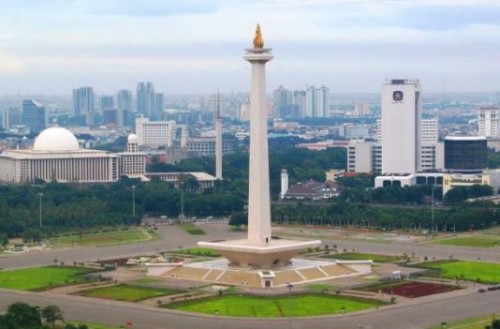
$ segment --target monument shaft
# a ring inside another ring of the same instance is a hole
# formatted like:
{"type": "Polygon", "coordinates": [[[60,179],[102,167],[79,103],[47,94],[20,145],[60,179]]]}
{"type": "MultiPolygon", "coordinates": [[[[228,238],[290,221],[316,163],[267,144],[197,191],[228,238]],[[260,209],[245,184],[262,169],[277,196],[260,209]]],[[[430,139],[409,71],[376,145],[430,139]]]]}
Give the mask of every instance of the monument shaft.
{"type": "Polygon", "coordinates": [[[265,63],[273,58],[270,49],[259,49],[253,48],[247,50],[244,59],[250,62],[252,66],[251,77],[251,98],[250,121],[250,153],[249,176],[248,231],[248,240],[253,242],[265,244],[271,242],[271,221],[270,198],[269,175],[267,120],[266,100],[265,63]]]}

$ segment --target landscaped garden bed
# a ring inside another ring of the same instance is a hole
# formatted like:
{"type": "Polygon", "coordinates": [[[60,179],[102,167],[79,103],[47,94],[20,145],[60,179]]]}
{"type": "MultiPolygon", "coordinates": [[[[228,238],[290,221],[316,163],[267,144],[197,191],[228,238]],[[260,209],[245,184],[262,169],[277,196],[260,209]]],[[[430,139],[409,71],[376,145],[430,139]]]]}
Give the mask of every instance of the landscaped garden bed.
{"type": "Polygon", "coordinates": [[[225,295],[171,303],[165,306],[167,308],[200,313],[240,317],[298,317],[333,314],[339,314],[358,311],[376,307],[385,304],[377,300],[364,299],[320,294],[301,294],[297,295],[265,296],[225,295]]]}
{"type": "Polygon", "coordinates": [[[415,298],[452,291],[460,288],[456,286],[435,283],[415,281],[401,281],[399,280],[394,282],[390,282],[373,285],[358,289],[362,291],[379,292],[396,295],[409,298],[415,298]]]}
{"type": "Polygon", "coordinates": [[[147,299],[164,296],[182,293],[182,291],[174,289],[172,289],[140,286],[138,285],[120,284],[111,286],[95,288],[81,291],[75,294],[83,296],[96,298],[118,300],[123,301],[136,302],[147,299]]]}

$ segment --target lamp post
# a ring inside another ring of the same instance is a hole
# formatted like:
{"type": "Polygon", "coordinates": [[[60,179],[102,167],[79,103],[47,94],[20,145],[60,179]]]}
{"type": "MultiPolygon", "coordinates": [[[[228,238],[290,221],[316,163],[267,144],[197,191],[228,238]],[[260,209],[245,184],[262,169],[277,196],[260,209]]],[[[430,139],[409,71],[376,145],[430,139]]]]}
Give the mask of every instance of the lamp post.
{"type": "Polygon", "coordinates": [[[287,283],[288,293],[288,316],[289,314],[288,328],[291,329],[292,320],[291,309],[291,293],[293,286],[294,285],[289,282],[287,283]]]}
{"type": "Polygon", "coordinates": [[[135,185],[132,185],[132,214],[134,219],[135,217],[136,212],[135,207],[135,187],[136,189],[135,185]]]}
{"type": "Polygon", "coordinates": [[[39,225],[41,229],[42,226],[42,199],[43,193],[39,192],[38,194],[39,198],[39,225]]]}

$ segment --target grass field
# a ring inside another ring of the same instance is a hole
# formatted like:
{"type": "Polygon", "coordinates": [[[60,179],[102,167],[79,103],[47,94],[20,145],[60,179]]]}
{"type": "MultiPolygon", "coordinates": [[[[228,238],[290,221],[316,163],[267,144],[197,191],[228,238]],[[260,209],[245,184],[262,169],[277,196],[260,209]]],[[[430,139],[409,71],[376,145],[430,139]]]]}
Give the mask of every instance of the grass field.
{"type": "Polygon", "coordinates": [[[335,296],[308,294],[296,295],[289,299],[288,296],[266,297],[231,295],[201,299],[170,304],[167,305],[168,308],[192,312],[240,317],[300,317],[317,315],[336,314],[346,312],[353,312],[375,307],[382,304],[378,301],[357,299],[335,296]]]}
{"type": "MultiPolygon", "coordinates": [[[[446,328],[449,329],[484,329],[486,325],[492,324],[491,323],[493,318],[491,314],[487,316],[479,318],[473,318],[459,321],[446,324],[446,328]]],[[[431,327],[430,329],[441,329],[444,327],[440,325],[436,325],[438,326],[431,327]]],[[[495,317],[498,318],[498,315],[495,317]]]]}
{"type": "Polygon", "coordinates": [[[439,270],[441,271],[441,277],[453,279],[458,278],[462,280],[473,281],[479,281],[487,283],[500,283],[500,264],[480,262],[462,261],[432,261],[434,262],[429,262],[417,264],[418,267],[439,270]]]}
{"type": "Polygon", "coordinates": [[[200,228],[192,224],[182,224],[178,226],[186,232],[192,235],[203,235],[206,233],[200,228]]]}
{"type": "Polygon", "coordinates": [[[71,321],[66,321],[66,323],[72,324],[78,327],[78,325],[83,324],[87,325],[88,329],[117,329],[124,328],[124,326],[123,325],[119,326],[109,326],[101,324],[94,323],[90,323],[86,322],[85,323],[81,322],[71,321]]]}
{"type": "Polygon", "coordinates": [[[332,254],[324,257],[326,257],[341,260],[371,260],[377,263],[384,263],[397,262],[402,260],[402,257],[398,256],[383,255],[379,254],[361,253],[356,253],[348,252],[346,253],[332,254]]]}
{"type": "Polygon", "coordinates": [[[221,256],[212,249],[208,248],[200,248],[196,247],[194,248],[184,249],[174,250],[173,253],[182,254],[201,256],[216,257],[221,256]]]}
{"type": "Polygon", "coordinates": [[[458,237],[446,239],[442,239],[433,241],[433,244],[462,246],[471,247],[490,248],[500,246],[500,237],[490,236],[485,235],[483,236],[470,236],[458,237]]]}
{"type": "Polygon", "coordinates": [[[91,269],[78,267],[51,267],[41,267],[4,271],[0,271],[0,287],[10,289],[35,291],[38,290],[43,290],[59,286],[70,284],[86,282],[85,275],[87,273],[94,272],[91,269]]]}
{"type": "Polygon", "coordinates": [[[118,300],[123,301],[136,302],[147,299],[157,297],[180,293],[183,291],[171,289],[147,287],[123,284],[86,290],[79,292],[78,295],[97,298],[118,300]]]}
{"type": "Polygon", "coordinates": [[[64,236],[53,239],[50,241],[56,246],[72,246],[81,245],[88,246],[90,245],[99,246],[123,244],[147,241],[152,239],[157,238],[157,233],[151,230],[147,231],[141,228],[134,228],[134,229],[114,231],[94,233],[77,235],[64,236]]]}

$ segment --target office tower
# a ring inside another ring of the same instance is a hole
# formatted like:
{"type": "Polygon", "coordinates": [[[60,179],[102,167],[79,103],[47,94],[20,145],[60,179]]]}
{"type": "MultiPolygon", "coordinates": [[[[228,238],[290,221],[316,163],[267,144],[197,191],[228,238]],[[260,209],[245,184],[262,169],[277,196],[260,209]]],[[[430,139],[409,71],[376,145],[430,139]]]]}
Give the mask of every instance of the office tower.
{"type": "Polygon", "coordinates": [[[421,87],[418,80],[393,79],[387,82],[383,85],[382,96],[381,143],[382,149],[382,171],[384,174],[395,173],[415,173],[420,167],[421,135],[421,118],[420,97],[421,87]]]}
{"type": "Polygon", "coordinates": [[[292,91],[286,89],[282,86],[281,86],[273,92],[273,116],[276,118],[286,118],[291,116],[289,113],[293,103],[293,96],[292,91]]]}
{"type": "Polygon", "coordinates": [[[175,121],[150,121],[149,118],[136,118],[135,125],[136,123],[136,133],[138,140],[138,145],[140,146],[157,147],[166,145],[168,147],[172,146],[172,138],[176,138],[175,137],[176,126],[175,121]]]}
{"type": "Polygon", "coordinates": [[[479,108],[479,120],[478,124],[479,128],[479,135],[489,137],[495,138],[500,137],[500,107],[494,106],[484,106],[479,108]]]}
{"type": "Polygon", "coordinates": [[[164,94],[162,93],[155,93],[154,96],[153,110],[152,117],[158,119],[161,117],[161,113],[165,108],[164,94]]]}
{"type": "Polygon", "coordinates": [[[104,95],[106,96],[101,96],[101,110],[106,110],[113,109],[114,107],[114,101],[113,96],[104,95]]]}
{"type": "Polygon", "coordinates": [[[483,136],[447,136],[444,141],[445,155],[445,170],[457,173],[481,173],[487,166],[487,139],[483,136]]]}
{"type": "Polygon", "coordinates": [[[144,115],[146,117],[151,118],[153,114],[153,110],[155,98],[155,92],[154,87],[152,82],[139,82],[137,86],[137,112],[144,115]]]}
{"type": "Polygon", "coordinates": [[[2,127],[4,131],[6,131],[10,129],[10,109],[6,108],[2,110],[2,127]]]}
{"type": "Polygon", "coordinates": [[[73,90],[73,101],[74,115],[77,117],[84,117],[86,125],[91,126],[95,125],[95,119],[94,96],[94,92],[92,87],[81,87],[73,90]]]}
{"type": "Polygon", "coordinates": [[[444,163],[444,150],[443,143],[439,143],[438,139],[439,129],[438,131],[439,123],[437,118],[431,119],[421,119],[421,143],[420,166],[419,171],[424,171],[439,170],[443,169],[444,163]]]}
{"type": "Polygon", "coordinates": [[[22,111],[21,119],[23,124],[29,127],[31,133],[38,133],[42,131],[46,128],[47,124],[47,113],[45,107],[39,103],[33,100],[23,100],[22,111]]]}
{"type": "Polygon", "coordinates": [[[119,90],[117,94],[117,111],[116,126],[120,128],[128,124],[128,120],[125,119],[131,116],[132,110],[132,92],[128,90],[119,90]]]}
{"type": "Polygon", "coordinates": [[[368,116],[371,114],[369,104],[367,103],[360,102],[356,102],[354,105],[354,107],[353,116],[358,117],[368,116]]]}
{"type": "Polygon", "coordinates": [[[306,92],[302,90],[297,90],[293,92],[293,104],[296,106],[297,110],[297,118],[301,118],[305,116],[306,106],[306,92]]]}

